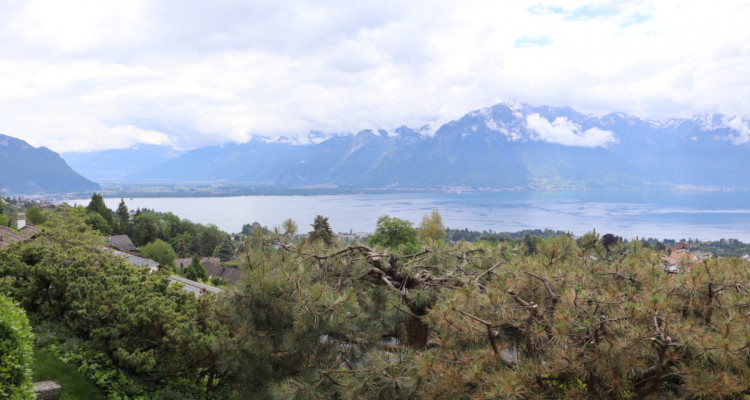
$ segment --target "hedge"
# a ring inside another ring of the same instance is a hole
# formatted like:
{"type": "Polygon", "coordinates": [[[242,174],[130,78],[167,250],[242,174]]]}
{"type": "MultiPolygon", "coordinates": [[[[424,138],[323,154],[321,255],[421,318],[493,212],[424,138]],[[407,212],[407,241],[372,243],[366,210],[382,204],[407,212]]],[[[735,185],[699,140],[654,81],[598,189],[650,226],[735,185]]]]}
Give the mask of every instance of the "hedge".
{"type": "Polygon", "coordinates": [[[15,305],[13,301],[0,293],[0,398],[16,400],[35,398],[33,389],[31,367],[33,360],[33,334],[24,311],[15,305]]]}

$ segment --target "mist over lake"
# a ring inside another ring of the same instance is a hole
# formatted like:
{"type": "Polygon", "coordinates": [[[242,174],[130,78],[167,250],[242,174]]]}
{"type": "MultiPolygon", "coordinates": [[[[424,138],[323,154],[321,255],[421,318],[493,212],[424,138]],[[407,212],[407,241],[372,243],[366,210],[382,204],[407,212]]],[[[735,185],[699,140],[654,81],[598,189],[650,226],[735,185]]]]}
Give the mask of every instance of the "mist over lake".
{"type": "MultiPolygon", "coordinates": [[[[497,232],[542,229],[564,230],[580,235],[594,228],[601,233],[610,232],[627,238],[642,237],[713,240],[724,238],[734,238],[750,242],[750,204],[747,192],[668,191],[522,191],[518,192],[427,193],[296,196],[252,196],[184,198],[124,198],[128,209],[147,208],[160,212],[171,211],[181,218],[204,224],[211,223],[228,232],[239,232],[243,224],[255,222],[271,227],[278,225],[286,218],[292,218],[300,227],[300,232],[307,232],[316,215],[327,216],[335,232],[373,232],[378,217],[385,214],[409,220],[418,225],[424,215],[435,209],[439,210],[447,227],[455,229],[490,230],[497,232]]],[[[116,209],[121,198],[105,198],[108,208],[116,209]]],[[[80,199],[67,202],[86,205],[90,199],[80,199]]]]}

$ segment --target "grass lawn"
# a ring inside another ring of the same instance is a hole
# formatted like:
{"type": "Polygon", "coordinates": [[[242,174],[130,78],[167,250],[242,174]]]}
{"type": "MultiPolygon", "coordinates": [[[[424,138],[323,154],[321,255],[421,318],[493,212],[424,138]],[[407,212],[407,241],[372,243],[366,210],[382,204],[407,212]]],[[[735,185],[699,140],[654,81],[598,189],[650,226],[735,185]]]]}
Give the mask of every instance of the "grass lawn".
{"type": "Polygon", "coordinates": [[[104,400],[105,396],[82,374],[73,366],[66,364],[40,349],[34,349],[33,381],[54,380],[63,385],[60,400],[68,400],[89,399],[96,400],[100,399],[104,400]]]}

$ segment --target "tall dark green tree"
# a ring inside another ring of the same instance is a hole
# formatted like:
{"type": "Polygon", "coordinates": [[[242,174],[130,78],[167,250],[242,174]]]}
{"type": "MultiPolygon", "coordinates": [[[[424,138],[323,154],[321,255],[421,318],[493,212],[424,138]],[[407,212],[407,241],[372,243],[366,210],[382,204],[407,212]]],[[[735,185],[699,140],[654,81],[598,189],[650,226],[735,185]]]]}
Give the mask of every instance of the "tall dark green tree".
{"type": "Polygon", "coordinates": [[[158,229],[157,222],[152,219],[147,217],[149,213],[142,213],[137,220],[133,228],[133,233],[135,244],[141,246],[151,242],[158,238],[158,229]]]}
{"type": "Polygon", "coordinates": [[[182,258],[186,257],[189,253],[193,238],[191,234],[186,232],[181,234],[174,237],[170,242],[176,253],[178,257],[182,258]]]}
{"type": "Polygon", "coordinates": [[[124,234],[129,235],[131,230],[130,227],[130,216],[129,211],[122,197],[115,214],[118,221],[118,232],[124,234]]]}
{"type": "Polygon", "coordinates": [[[185,272],[186,274],[186,278],[191,280],[198,281],[199,279],[204,280],[208,280],[208,275],[206,271],[204,266],[200,263],[200,257],[196,255],[193,255],[191,264],[188,267],[185,272]]]}
{"type": "Polygon", "coordinates": [[[219,230],[217,226],[212,224],[206,226],[198,225],[199,232],[192,243],[200,256],[213,256],[214,250],[220,244],[225,233],[219,230]]]}
{"type": "Polygon", "coordinates": [[[92,196],[91,200],[87,207],[87,211],[95,212],[103,217],[104,219],[110,227],[110,230],[114,224],[112,211],[106,205],[101,194],[95,192],[92,196]]]}
{"type": "Polygon", "coordinates": [[[230,239],[229,236],[225,236],[218,248],[216,252],[215,256],[219,258],[221,262],[232,260],[235,256],[235,251],[230,239]]]}
{"type": "Polygon", "coordinates": [[[538,247],[542,240],[542,238],[538,236],[534,235],[526,235],[522,241],[526,248],[525,250],[525,254],[528,255],[536,254],[538,251],[538,247]]]}
{"type": "Polygon", "coordinates": [[[335,237],[333,232],[328,222],[328,217],[324,217],[318,214],[315,218],[313,225],[312,223],[313,230],[309,232],[309,237],[310,241],[322,241],[325,245],[330,246],[334,241],[335,237]]]}

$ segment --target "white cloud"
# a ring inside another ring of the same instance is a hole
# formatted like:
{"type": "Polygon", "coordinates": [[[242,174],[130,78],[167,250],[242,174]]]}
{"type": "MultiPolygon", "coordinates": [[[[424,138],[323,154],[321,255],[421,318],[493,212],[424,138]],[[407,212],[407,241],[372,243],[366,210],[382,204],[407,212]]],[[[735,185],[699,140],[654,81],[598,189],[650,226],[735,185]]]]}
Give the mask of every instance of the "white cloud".
{"type": "Polygon", "coordinates": [[[617,141],[613,132],[608,130],[604,130],[594,127],[581,132],[581,126],[569,120],[565,117],[559,117],[551,122],[535,113],[527,116],[526,119],[527,127],[534,133],[532,139],[569,146],[586,147],[604,147],[617,141]]]}
{"type": "Polygon", "coordinates": [[[493,119],[489,119],[485,124],[488,129],[498,132],[506,136],[509,141],[515,141],[521,139],[521,136],[519,132],[509,130],[504,126],[498,126],[497,122],[493,119]]]}
{"type": "Polygon", "coordinates": [[[369,1],[327,3],[287,0],[269,2],[223,1],[219,3],[179,0],[129,1],[34,0],[4,4],[0,26],[0,131],[58,150],[132,145],[142,139],[135,131],[117,131],[120,137],[98,140],[101,130],[122,125],[160,134],[183,147],[249,139],[252,135],[305,137],[310,130],[333,132],[429,125],[434,127],[471,111],[514,99],[537,105],[570,106],[585,113],[603,114],[619,110],[655,120],[710,112],[745,116],[750,106],[750,30],[743,29],[750,14],[750,4],[737,0],[708,3],[671,0],[571,0],[564,3],[548,0],[505,2],[432,0],[411,2],[369,1]]]}
{"type": "Polygon", "coordinates": [[[740,117],[736,116],[726,119],[725,122],[726,126],[736,131],[737,135],[730,135],[728,139],[735,145],[741,145],[745,144],[750,143],[750,127],[747,122],[740,117]]]}

